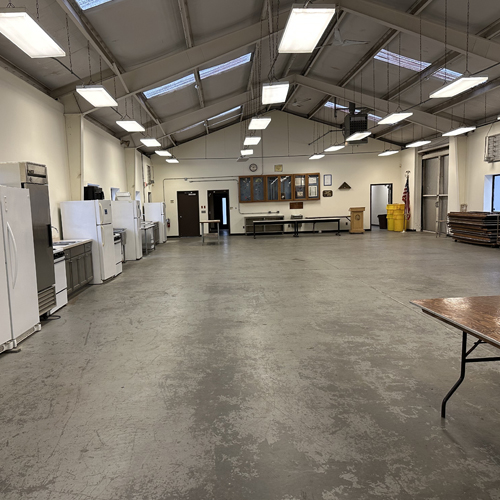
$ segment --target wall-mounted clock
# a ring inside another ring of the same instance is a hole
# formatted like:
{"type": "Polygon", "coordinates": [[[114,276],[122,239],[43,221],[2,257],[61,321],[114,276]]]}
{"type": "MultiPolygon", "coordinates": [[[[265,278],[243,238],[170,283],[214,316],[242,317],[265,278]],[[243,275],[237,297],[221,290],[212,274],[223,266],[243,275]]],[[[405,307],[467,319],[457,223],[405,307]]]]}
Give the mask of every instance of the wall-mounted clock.
{"type": "Polygon", "coordinates": [[[259,169],[258,168],[257,164],[253,164],[255,163],[251,164],[250,164],[249,169],[251,172],[255,172],[259,169]]]}

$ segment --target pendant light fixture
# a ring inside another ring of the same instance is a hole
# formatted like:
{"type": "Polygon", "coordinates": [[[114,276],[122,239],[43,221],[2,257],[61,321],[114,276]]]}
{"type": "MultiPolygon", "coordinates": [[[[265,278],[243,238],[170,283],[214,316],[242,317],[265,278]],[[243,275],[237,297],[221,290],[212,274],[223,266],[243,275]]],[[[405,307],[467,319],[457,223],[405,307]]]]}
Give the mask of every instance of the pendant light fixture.
{"type": "Polygon", "coordinates": [[[166,162],[170,164],[175,164],[179,163],[179,160],[175,158],[168,158],[167,157],[166,162]]]}
{"type": "Polygon", "coordinates": [[[300,5],[293,5],[279,47],[279,53],[310,53],[314,50],[333,17],[335,13],[335,5],[323,5],[316,7],[308,8],[304,8],[300,5]]]}
{"type": "Polygon", "coordinates": [[[172,157],[172,154],[168,151],[165,148],[164,144],[162,144],[162,148],[164,148],[160,150],[156,150],[155,153],[156,154],[159,156],[164,157],[172,157]]]}
{"type": "Polygon", "coordinates": [[[243,156],[250,156],[254,154],[254,150],[252,149],[244,149],[240,151],[242,157],[243,156]]]}
{"type": "Polygon", "coordinates": [[[346,139],[346,142],[349,142],[362,140],[370,136],[373,133],[370,131],[366,131],[362,132],[357,132],[353,134],[346,139]]]}
{"type": "Polygon", "coordinates": [[[161,144],[157,139],[153,138],[141,138],[140,141],[141,142],[147,147],[160,147],[161,145],[161,144]]]}
{"type": "Polygon", "coordinates": [[[378,156],[381,157],[390,156],[396,154],[397,154],[401,151],[397,150],[385,150],[385,151],[379,154],[378,156]]]}
{"type": "Polygon", "coordinates": [[[267,128],[271,121],[271,118],[265,117],[267,118],[262,118],[254,117],[256,118],[252,118],[248,127],[249,130],[263,130],[267,128]]]}
{"type": "Polygon", "coordinates": [[[412,116],[414,114],[411,112],[396,111],[396,112],[389,115],[384,118],[378,122],[378,125],[393,125],[398,123],[412,116]]]}
{"type": "Polygon", "coordinates": [[[326,156],[323,154],[315,154],[310,157],[309,156],[309,160],[316,160],[324,158],[326,156]]]}
{"type": "MultiPolygon", "coordinates": [[[[140,124],[136,121],[128,116],[127,105],[127,99],[125,99],[125,116],[120,120],[116,121],[116,124],[128,132],[145,132],[145,128],[140,124]]],[[[133,102],[132,105],[133,107],[133,102]]]]}
{"type": "Polygon", "coordinates": [[[345,145],[341,144],[337,145],[335,145],[331,146],[324,150],[324,152],[335,152],[345,148],[345,145]]]}
{"type": "MultiPolygon", "coordinates": [[[[39,20],[37,15],[37,21],[30,17],[25,8],[15,8],[10,1],[6,8],[0,9],[0,32],[13,43],[30,57],[35,58],[65,57],[66,53],[40,26],[37,22],[39,20]]],[[[38,13],[38,0],[36,3],[38,13]]]]}
{"type": "Polygon", "coordinates": [[[244,146],[252,146],[257,145],[260,143],[261,139],[261,137],[250,136],[246,136],[244,142],[244,146]]]}
{"type": "Polygon", "coordinates": [[[422,140],[414,142],[413,142],[405,146],[408,148],[418,148],[422,146],[430,144],[433,141],[427,140],[422,140]]]}
{"type": "Polygon", "coordinates": [[[450,131],[441,135],[444,137],[452,137],[465,134],[472,131],[476,130],[476,126],[471,126],[467,127],[463,126],[465,127],[460,127],[456,129],[450,131]]]}
{"type": "Polygon", "coordinates": [[[265,105],[283,103],[286,101],[290,85],[289,82],[271,82],[262,85],[262,104],[265,105]]]}

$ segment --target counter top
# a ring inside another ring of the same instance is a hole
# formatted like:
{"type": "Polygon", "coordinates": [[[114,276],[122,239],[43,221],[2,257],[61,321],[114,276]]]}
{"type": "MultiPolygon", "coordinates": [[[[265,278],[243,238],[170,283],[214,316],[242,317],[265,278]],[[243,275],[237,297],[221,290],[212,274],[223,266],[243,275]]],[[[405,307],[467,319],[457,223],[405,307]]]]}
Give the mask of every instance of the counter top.
{"type": "Polygon", "coordinates": [[[57,241],[53,242],[53,247],[58,249],[65,250],[82,245],[82,244],[94,242],[90,239],[83,239],[79,240],[75,239],[72,240],[62,240],[63,243],[66,242],[68,243],[64,244],[58,244],[61,243],[57,241]]]}

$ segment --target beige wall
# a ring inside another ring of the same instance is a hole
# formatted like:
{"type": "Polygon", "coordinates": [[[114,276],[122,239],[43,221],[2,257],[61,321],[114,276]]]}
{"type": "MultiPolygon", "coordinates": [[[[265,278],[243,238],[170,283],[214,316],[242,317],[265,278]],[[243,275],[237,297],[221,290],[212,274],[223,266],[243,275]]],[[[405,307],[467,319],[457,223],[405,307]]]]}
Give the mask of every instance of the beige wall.
{"type": "MultiPolygon", "coordinates": [[[[367,145],[346,148],[339,153],[331,154],[320,160],[312,161],[307,158],[314,153],[314,146],[308,145],[318,133],[318,127],[304,119],[275,111],[271,116],[273,120],[263,135],[262,146],[254,147],[255,156],[245,163],[236,162],[241,148],[242,126],[236,125],[176,148],[172,151],[180,160],[180,164],[167,164],[164,158],[153,156],[155,179],[153,190],[153,201],[166,201],[167,215],[171,220],[170,236],[178,235],[177,214],[177,191],[197,190],[200,197],[200,218],[206,217],[207,213],[202,213],[201,206],[207,206],[207,190],[230,189],[231,233],[244,233],[244,217],[253,215],[279,212],[287,218],[293,213],[301,213],[305,216],[323,216],[348,215],[350,206],[366,206],[365,227],[369,229],[370,184],[393,183],[395,200],[402,196],[401,155],[378,157],[383,148],[382,142],[372,141],[367,145]],[[321,176],[321,192],[325,189],[333,189],[333,197],[304,203],[304,210],[291,211],[288,202],[238,204],[238,176],[250,175],[249,166],[252,162],[258,165],[257,175],[274,173],[274,165],[282,164],[284,174],[320,172],[321,176]],[[323,187],[323,174],[332,174],[333,187],[323,187]],[[338,189],[346,181],[353,189],[344,191],[338,189]]],[[[329,136],[324,145],[331,145],[329,136]]],[[[344,219],[343,228],[348,227],[344,219]]]]}

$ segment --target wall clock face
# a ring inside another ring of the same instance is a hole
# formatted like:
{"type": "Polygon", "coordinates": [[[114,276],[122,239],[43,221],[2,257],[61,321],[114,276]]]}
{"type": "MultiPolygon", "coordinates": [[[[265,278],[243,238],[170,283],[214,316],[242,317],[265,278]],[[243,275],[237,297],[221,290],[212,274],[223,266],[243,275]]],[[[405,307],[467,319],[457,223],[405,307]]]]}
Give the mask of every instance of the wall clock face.
{"type": "Polygon", "coordinates": [[[249,170],[252,172],[256,172],[258,168],[259,167],[255,164],[251,164],[249,167],[249,170]]]}

